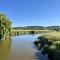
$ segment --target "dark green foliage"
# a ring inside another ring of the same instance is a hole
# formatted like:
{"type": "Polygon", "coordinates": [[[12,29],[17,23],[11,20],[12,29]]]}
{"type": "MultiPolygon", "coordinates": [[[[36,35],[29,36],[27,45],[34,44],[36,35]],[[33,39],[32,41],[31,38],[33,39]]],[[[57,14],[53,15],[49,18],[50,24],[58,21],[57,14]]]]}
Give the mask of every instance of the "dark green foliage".
{"type": "Polygon", "coordinates": [[[30,34],[34,34],[35,33],[32,29],[32,31],[30,31],[30,34]]]}
{"type": "Polygon", "coordinates": [[[39,48],[37,49],[42,49],[42,54],[48,54],[49,59],[52,60],[60,60],[60,41],[59,40],[55,41],[57,40],[49,40],[46,36],[42,35],[43,36],[40,36],[36,39],[38,40],[34,42],[35,46],[39,48]],[[39,44],[40,44],[40,45],[39,46],[39,44]]]}

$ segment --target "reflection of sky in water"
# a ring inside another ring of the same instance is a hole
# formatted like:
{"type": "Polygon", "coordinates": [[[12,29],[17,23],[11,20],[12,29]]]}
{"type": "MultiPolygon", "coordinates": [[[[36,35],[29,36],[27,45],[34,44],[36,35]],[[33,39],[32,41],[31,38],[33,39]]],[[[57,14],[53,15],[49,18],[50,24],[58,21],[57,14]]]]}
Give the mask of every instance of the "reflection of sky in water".
{"type": "Polygon", "coordinates": [[[46,58],[46,60],[48,59],[44,56],[40,54],[40,53],[35,47],[33,43],[36,39],[38,36],[39,35],[20,35],[22,36],[18,36],[12,37],[12,41],[10,40],[5,40],[2,42],[0,42],[0,60],[41,60],[39,59],[43,60],[43,56],[45,60],[46,58]]]}

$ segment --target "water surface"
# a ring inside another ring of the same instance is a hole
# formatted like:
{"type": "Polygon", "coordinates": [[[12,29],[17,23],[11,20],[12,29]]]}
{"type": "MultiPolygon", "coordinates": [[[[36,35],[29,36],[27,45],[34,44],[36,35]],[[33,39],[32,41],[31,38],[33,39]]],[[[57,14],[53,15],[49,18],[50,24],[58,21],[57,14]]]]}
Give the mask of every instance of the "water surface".
{"type": "Polygon", "coordinates": [[[0,60],[48,60],[47,56],[42,55],[40,52],[41,51],[38,51],[35,47],[33,43],[36,39],[38,36],[39,35],[22,35],[20,36],[15,36],[11,38],[13,39],[8,39],[1,41],[0,42],[0,60]]]}

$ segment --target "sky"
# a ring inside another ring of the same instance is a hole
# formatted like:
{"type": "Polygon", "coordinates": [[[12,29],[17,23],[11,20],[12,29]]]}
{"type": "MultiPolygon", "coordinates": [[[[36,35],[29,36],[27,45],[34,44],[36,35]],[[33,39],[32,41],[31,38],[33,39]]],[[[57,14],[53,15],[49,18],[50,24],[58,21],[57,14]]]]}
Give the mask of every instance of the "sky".
{"type": "Polygon", "coordinates": [[[7,15],[12,22],[13,26],[14,27],[27,26],[49,26],[58,25],[59,27],[60,23],[60,0],[0,0],[0,13],[3,13],[7,15]]]}

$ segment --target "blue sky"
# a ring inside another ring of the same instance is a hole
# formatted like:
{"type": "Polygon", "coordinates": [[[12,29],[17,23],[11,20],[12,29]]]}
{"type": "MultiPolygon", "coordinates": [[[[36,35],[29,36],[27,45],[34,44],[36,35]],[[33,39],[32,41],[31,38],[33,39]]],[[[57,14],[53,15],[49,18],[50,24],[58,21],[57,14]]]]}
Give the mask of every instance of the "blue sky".
{"type": "Polygon", "coordinates": [[[31,26],[29,25],[33,26],[37,26],[35,25],[39,26],[37,25],[42,26],[47,26],[56,25],[60,25],[60,0],[0,0],[0,12],[3,13],[4,13],[9,17],[13,24],[13,27],[20,26],[31,26]]]}

